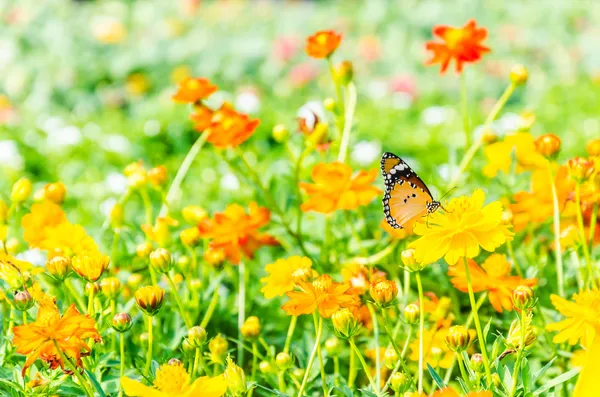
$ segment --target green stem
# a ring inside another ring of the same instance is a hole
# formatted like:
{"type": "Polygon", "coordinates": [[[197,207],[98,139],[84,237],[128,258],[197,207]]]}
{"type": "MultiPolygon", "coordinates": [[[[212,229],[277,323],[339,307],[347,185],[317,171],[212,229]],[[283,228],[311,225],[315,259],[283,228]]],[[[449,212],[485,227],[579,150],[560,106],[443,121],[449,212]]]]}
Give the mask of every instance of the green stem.
{"type": "Polygon", "coordinates": [[[201,350],[198,346],[195,350],[194,363],[193,362],[192,373],[192,379],[194,379],[196,378],[197,370],[199,365],[201,353],[201,350]]]}
{"type": "Polygon", "coordinates": [[[323,324],[323,320],[320,316],[319,319],[316,334],[316,338],[315,343],[308,362],[303,379],[298,392],[297,397],[303,397],[303,393],[307,383],[317,352],[320,343],[322,332],[323,324]]]}
{"type": "Polygon", "coordinates": [[[512,386],[510,392],[509,397],[514,397],[516,392],[518,381],[520,368],[522,360],[525,347],[525,341],[526,323],[525,319],[527,314],[522,310],[520,316],[520,344],[515,365],[514,367],[512,379],[512,386]]]}
{"type": "Polygon", "coordinates": [[[577,213],[577,220],[580,232],[583,252],[586,263],[587,271],[588,273],[587,278],[584,278],[586,281],[585,285],[588,286],[593,287],[594,281],[594,271],[592,267],[592,263],[586,238],[585,233],[582,210],[581,207],[581,193],[580,191],[581,183],[577,182],[575,189],[577,213]]]}
{"type": "Polygon", "coordinates": [[[480,321],[478,314],[478,308],[475,299],[470,274],[470,270],[468,264],[467,258],[463,257],[464,263],[468,289],[469,298],[471,306],[479,343],[481,352],[483,359],[486,374],[486,378],[488,386],[491,386],[493,382],[492,379],[491,369],[487,353],[486,343],[481,326],[480,321]]]}
{"type": "Polygon", "coordinates": [[[420,309],[419,332],[419,352],[418,375],[418,392],[421,393],[423,392],[423,382],[424,348],[424,296],[422,284],[420,271],[415,273],[417,282],[419,302],[420,309]]]}
{"type": "Polygon", "coordinates": [[[382,311],[383,327],[389,339],[392,346],[399,358],[399,363],[398,363],[407,377],[412,387],[414,387],[414,381],[405,361],[404,356],[408,347],[408,342],[410,339],[412,331],[412,327],[409,328],[409,333],[403,349],[401,351],[393,335],[390,331],[389,324],[389,318],[387,313],[384,308],[382,311]]]}
{"type": "MultiPolygon", "coordinates": [[[[398,372],[400,368],[403,363],[403,360],[408,349],[412,336],[413,327],[410,325],[406,340],[402,350],[402,353],[399,355],[400,359],[390,374],[383,389],[382,388],[382,393],[386,392],[390,385],[392,378],[396,372],[398,372]]],[[[411,378],[414,387],[414,380],[409,372],[403,370],[407,377],[411,378]]]]}
{"type": "Polygon", "coordinates": [[[342,88],[339,82],[335,77],[335,71],[333,63],[331,57],[328,57],[327,60],[333,82],[335,87],[336,97],[337,102],[336,105],[336,123],[338,134],[338,138],[341,138],[341,133],[344,127],[344,122],[343,118],[345,114],[345,106],[344,99],[342,93],[342,88]]]}
{"type": "Polygon", "coordinates": [[[28,312],[24,311],[22,313],[22,325],[27,325],[28,321],[27,320],[27,313],[28,312]]]}
{"type": "Polygon", "coordinates": [[[343,124],[343,128],[341,140],[340,149],[338,155],[338,162],[344,163],[346,159],[350,138],[350,132],[352,128],[352,123],[355,110],[356,106],[357,98],[356,89],[353,83],[349,83],[347,89],[348,106],[345,109],[343,124]]]}
{"type": "Polygon", "coordinates": [[[151,364],[152,360],[153,340],[153,317],[151,316],[147,316],[148,320],[148,347],[147,352],[145,369],[145,373],[150,377],[151,364]]]}
{"type": "Polygon", "coordinates": [[[217,284],[213,292],[213,295],[210,302],[204,317],[200,325],[202,328],[206,328],[215,310],[218,303],[219,293],[219,285],[217,284]]]}
{"type": "Polygon", "coordinates": [[[590,222],[590,237],[589,239],[590,249],[591,251],[594,243],[595,236],[596,226],[596,224],[598,219],[599,205],[597,201],[596,203],[594,203],[591,217],[590,222]]]}
{"type": "Polygon", "coordinates": [[[373,378],[370,373],[369,368],[364,359],[364,358],[359,350],[355,344],[355,343],[353,337],[349,338],[349,342],[360,362],[372,388],[377,396],[381,396],[381,392],[380,392],[378,387],[376,387],[375,382],[373,378]]]}
{"type": "Polygon", "coordinates": [[[514,265],[516,271],[519,277],[523,278],[524,274],[517,260],[514,249],[513,248],[512,241],[508,240],[507,241],[507,247],[509,255],[514,265]]]}
{"type": "Polygon", "coordinates": [[[244,339],[241,330],[245,320],[245,303],[246,299],[245,282],[246,275],[244,262],[243,261],[239,263],[238,268],[239,275],[238,276],[238,341],[239,341],[237,350],[238,364],[243,367],[244,356],[243,343],[244,339]]]}
{"type": "Polygon", "coordinates": [[[68,292],[79,307],[79,311],[83,311],[86,306],[86,305],[82,296],[82,294],[79,294],[74,288],[72,284],[68,278],[64,280],[63,284],[68,292]]]}
{"type": "Polygon", "coordinates": [[[95,314],[94,311],[94,305],[95,291],[95,287],[93,283],[90,283],[89,294],[87,311],[88,315],[92,316],[95,314]]]}
{"type": "Polygon", "coordinates": [[[461,352],[456,352],[455,355],[458,362],[461,375],[466,384],[470,386],[471,384],[471,380],[467,373],[466,368],[465,370],[465,365],[462,354],[461,352]]]}
{"type": "MultiPolygon", "coordinates": [[[[483,143],[484,134],[483,134],[475,141],[474,141],[465,154],[459,166],[459,170],[458,171],[451,180],[448,186],[450,188],[455,187],[460,178],[469,166],[475,155],[483,143]]],[[[498,115],[514,91],[517,86],[512,82],[506,89],[494,106],[485,121],[484,126],[484,131],[488,129],[490,125],[498,115]]]]}
{"type": "Polygon", "coordinates": [[[324,230],[323,243],[321,249],[320,262],[323,268],[323,272],[329,269],[329,249],[331,233],[330,229],[331,227],[331,214],[326,214],[324,218],[324,230]]]}
{"type": "Polygon", "coordinates": [[[174,198],[178,193],[181,185],[194,160],[207,140],[209,133],[206,131],[200,135],[187,154],[179,168],[174,179],[169,188],[163,204],[158,215],[162,217],[167,215],[169,210],[168,207],[174,198]]]}
{"type": "Polygon", "coordinates": [[[167,278],[171,287],[174,298],[178,307],[180,313],[185,324],[188,329],[192,328],[192,323],[189,319],[186,312],[180,297],[175,283],[172,277],[169,273],[166,273],[167,278]]]}
{"type": "Polygon", "coordinates": [[[76,366],[63,352],[56,341],[54,339],[53,341],[55,348],[63,362],[67,364],[67,365],[73,372],[77,378],[79,382],[82,389],[83,389],[87,396],[94,397],[93,393],[89,390],[87,382],[76,366]]]}
{"type": "Polygon", "coordinates": [[[153,213],[151,201],[148,193],[146,188],[140,188],[139,192],[143,202],[145,213],[145,223],[151,226],[152,226],[153,222],[153,213]]]}
{"type": "MultiPolygon", "coordinates": [[[[321,378],[322,380],[323,396],[328,396],[327,387],[326,375],[325,370],[324,363],[322,355],[322,350],[321,345],[319,342],[317,353],[319,361],[320,367],[321,378]]],[[[312,314],[314,315],[313,316],[315,328],[316,330],[318,327],[318,323],[317,316],[321,317],[316,312],[312,314]]]]}
{"type": "Polygon", "coordinates": [[[465,74],[464,71],[460,76],[460,82],[461,104],[461,112],[463,120],[463,128],[465,136],[465,140],[466,146],[470,146],[472,139],[471,134],[470,121],[468,107],[468,93],[465,74]]]}
{"type": "Polygon", "coordinates": [[[553,225],[555,241],[555,253],[556,267],[557,281],[558,295],[562,297],[564,296],[564,280],[562,258],[562,251],[560,239],[561,230],[560,229],[560,212],[557,191],[555,183],[555,179],[552,170],[552,164],[548,164],[548,168],[553,201],[553,225]]]}
{"type": "MultiPolygon", "coordinates": [[[[124,333],[121,332],[119,336],[120,342],[120,379],[124,377],[125,371],[125,340],[124,333]]],[[[119,397],[123,397],[123,390],[122,386],[119,381],[120,386],[119,387],[119,397]]]]}
{"type": "Polygon", "coordinates": [[[349,353],[350,357],[349,362],[348,385],[348,387],[352,389],[353,388],[357,373],[356,366],[356,355],[352,349],[351,349],[349,353]]]}
{"type": "MultiPolygon", "coordinates": [[[[379,328],[377,319],[377,315],[374,309],[372,304],[368,303],[367,307],[371,315],[373,327],[373,333],[375,342],[375,346],[376,380],[375,384],[376,386],[376,392],[380,393],[381,377],[381,361],[379,345],[379,328]]],[[[387,328],[384,322],[384,328],[386,328],[387,333],[387,328]]],[[[388,336],[391,338],[390,334],[388,332],[388,336]]],[[[382,308],[382,313],[384,310],[382,308]]]]}
{"type": "Polygon", "coordinates": [[[294,331],[296,326],[298,317],[296,316],[292,316],[288,330],[284,347],[284,352],[289,354],[289,350],[294,331]]]}

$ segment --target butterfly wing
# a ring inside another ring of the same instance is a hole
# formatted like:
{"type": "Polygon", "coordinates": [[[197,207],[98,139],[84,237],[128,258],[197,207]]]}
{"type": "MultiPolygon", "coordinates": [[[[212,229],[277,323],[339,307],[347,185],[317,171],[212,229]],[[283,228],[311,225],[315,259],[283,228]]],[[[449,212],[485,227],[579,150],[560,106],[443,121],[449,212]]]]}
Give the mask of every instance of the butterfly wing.
{"type": "Polygon", "coordinates": [[[394,228],[403,228],[405,225],[418,217],[422,217],[428,212],[427,205],[433,201],[432,195],[426,185],[410,167],[407,163],[392,153],[384,153],[381,160],[381,167],[386,189],[383,201],[384,212],[387,222],[394,228]]]}

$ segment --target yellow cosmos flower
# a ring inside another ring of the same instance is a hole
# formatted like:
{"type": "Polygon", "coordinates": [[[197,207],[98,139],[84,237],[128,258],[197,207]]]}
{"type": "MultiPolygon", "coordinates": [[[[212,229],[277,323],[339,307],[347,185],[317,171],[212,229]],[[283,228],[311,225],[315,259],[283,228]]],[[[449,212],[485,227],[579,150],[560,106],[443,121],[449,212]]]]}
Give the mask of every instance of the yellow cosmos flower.
{"type": "Polygon", "coordinates": [[[125,392],[128,396],[151,397],[191,397],[195,396],[212,397],[220,397],[224,395],[227,390],[227,383],[222,375],[213,378],[205,377],[201,377],[192,382],[189,375],[182,364],[164,364],[158,368],[154,382],[154,387],[147,386],[138,381],[125,377],[121,377],[121,384],[125,392]]]}
{"type": "Polygon", "coordinates": [[[443,257],[449,265],[455,265],[460,257],[464,256],[472,258],[478,255],[481,249],[492,252],[514,235],[502,221],[503,206],[500,202],[496,201],[484,206],[485,193],[480,189],[476,189],[470,197],[466,196],[453,199],[445,204],[446,211],[438,211],[430,215],[427,223],[416,223],[414,233],[422,237],[408,245],[415,249],[415,259],[422,264],[432,263],[443,257]]]}
{"type": "Polygon", "coordinates": [[[265,269],[269,275],[261,279],[261,282],[265,284],[261,290],[261,291],[267,299],[271,299],[277,296],[282,296],[287,292],[292,291],[297,280],[294,273],[300,269],[310,269],[312,266],[312,262],[308,257],[293,256],[286,259],[277,259],[274,263],[266,265],[265,269]]]}
{"type": "Polygon", "coordinates": [[[101,277],[103,273],[108,267],[110,263],[110,258],[96,251],[92,251],[76,256],[72,259],[72,268],[79,276],[90,282],[95,282],[101,277]]]}
{"type": "Polygon", "coordinates": [[[0,253],[0,279],[4,280],[11,288],[18,289],[29,279],[36,275],[44,272],[44,268],[40,267],[34,267],[31,263],[17,259],[10,255],[4,253],[0,253]]]}
{"type": "Polygon", "coordinates": [[[170,242],[171,236],[171,232],[170,228],[173,227],[178,226],[179,222],[173,218],[166,216],[168,217],[159,217],[154,225],[146,224],[141,225],[141,228],[148,238],[156,243],[161,247],[165,247],[170,242]]]}
{"type": "Polygon", "coordinates": [[[517,163],[516,172],[519,173],[528,170],[532,170],[547,166],[548,162],[544,157],[535,150],[534,138],[529,132],[519,132],[514,134],[506,136],[504,140],[485,146],[484,153],[488,162],[483,169],[483,174],[490,178],[495,177],[500,170],[508,174],[511,169],[513,158],[516,158],[517,163]]]}
{"type": "Polygon", "coordinates": [[[567,341],[570,345],[574,345],[580,341],[583,345],[587,347],[591,346],[597,333],[597,329],[600,328],[600,290],[596,289],[593,290],[583,291],[573,296],[574,303],[556,295],[551,295],[551,302],[558,311],[568,319],[547,325],[546,329],[549,331],[558,331],[559,333],[553,337],[553,342],[558,344],[567,341]]]}
{"type": "MultiPolygon", "coordinates": [[[[597,375],[600,374],[600,360],[597,359],[600,354],[600,337],[596,337],[593,342],[586,356],[583,364],[583,368],[581,372],[572,397],[585,397],[597,395],[598,391],[600,388],[600,377],[597,375]]],[[[596,329],[598,335],[600,333],[600,327],[596,329]]]]}

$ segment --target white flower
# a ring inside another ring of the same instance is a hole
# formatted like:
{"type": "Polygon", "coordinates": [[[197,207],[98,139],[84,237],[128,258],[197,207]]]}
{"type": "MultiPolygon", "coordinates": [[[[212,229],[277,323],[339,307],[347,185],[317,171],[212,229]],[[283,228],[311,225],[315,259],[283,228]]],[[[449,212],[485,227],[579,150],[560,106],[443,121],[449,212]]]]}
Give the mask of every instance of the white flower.
{"type": "Polygon", "coordinates": [[[355,162],[362,166],[366,166],[370,165],[377,160],[381,153],[381,145],[379,142],[371,141],[360,141],[354,145],[351,155],[351,159],[355,162]]]}

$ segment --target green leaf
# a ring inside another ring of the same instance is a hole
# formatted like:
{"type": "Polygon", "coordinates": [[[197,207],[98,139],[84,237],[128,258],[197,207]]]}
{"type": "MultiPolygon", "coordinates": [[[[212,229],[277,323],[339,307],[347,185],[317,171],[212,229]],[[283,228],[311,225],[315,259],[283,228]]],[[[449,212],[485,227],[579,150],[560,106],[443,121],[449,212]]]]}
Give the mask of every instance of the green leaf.
{"type": "Polygon", "coordinates": [[[457,378],[458,383],[460,384],[461,388],[465,394],[469,393],[470,390],[468,386],[462,378],[457,378]]]}
{"type": "Polygon", "coordinates": [[[581,371],[581,367],[577,367],[549,381],[533,392],[534,395],[539,395],[567,381],[577,375],[581,371]]]}
{"type": "Polygon", "coordinates": [[[536,382],[551,366],[556,359],[558,357],[553,357],[547,364],[534,374],[532,378],[532,382],[536,382]]]}
{"type": "Polygon", "coordinates": [[[106,396],[102,388],[99,383],[94,374],[86,369],[85,372],[88,376],[91,382],[98,393],[101,397],[106,397],[106,396]]]}
{"type": "Polygon", "coordinates": [[[427,363],[427,367],[430,374],[433,379],[439,388],[441,389],[445,387],[445,384],[443,380],[440,376],[431,365],[427,363]]]}
{"type": "Polygon", "coordinates": [[[523,358],[522,363],[521,370],[520,370],[523,387],[524,392],[525,391],[530,389],[532,384],[531,379],[531,371],[530,367],[529,362],[526,358],[523,358]]]}

